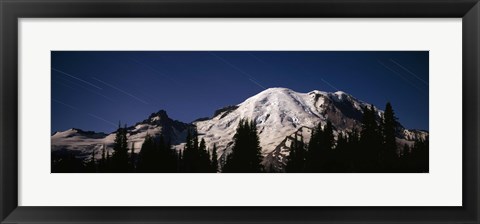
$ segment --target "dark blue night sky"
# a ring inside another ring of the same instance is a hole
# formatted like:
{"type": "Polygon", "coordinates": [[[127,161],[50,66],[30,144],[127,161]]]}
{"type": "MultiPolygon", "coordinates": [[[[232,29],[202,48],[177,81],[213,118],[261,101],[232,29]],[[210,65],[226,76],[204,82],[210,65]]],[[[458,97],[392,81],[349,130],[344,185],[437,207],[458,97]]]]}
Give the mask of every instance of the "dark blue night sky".
{"type": "Polygon", "coordinates": [[[171,118],[185,122],[190,122],[198,118],[211,116],[215,110],[228,105],[235,105],[267,88],[274,87],[286,87],[298,92],[306,92],[317,90],[332,92],[341,90],[383,109],[386,102],[390,101],[400,122],[407,128],[428,130],[429,56],[428,51],[376,52],[358,52],[262,51],[224,51],[208,52],[204,51],[190,52],[185,51],[167,52],[122,52],[116,51],[100,52],[54,51],[50,54],[52,58],[52,132],[65,130],[73,127],[85,130],[101,131],[108,133],[114,131],[119,121],[132,125],[147,118],[152,113],[164,108],[171,118]]]}

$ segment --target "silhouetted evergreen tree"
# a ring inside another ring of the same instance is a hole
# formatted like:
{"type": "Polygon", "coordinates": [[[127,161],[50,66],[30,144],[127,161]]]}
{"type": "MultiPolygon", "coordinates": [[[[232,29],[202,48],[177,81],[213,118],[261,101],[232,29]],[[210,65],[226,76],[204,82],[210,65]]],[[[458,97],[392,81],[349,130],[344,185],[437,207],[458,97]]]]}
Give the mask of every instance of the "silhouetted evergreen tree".
{"type": "Polygon", "coordinates": [[[199,147],[198,134],[196,127],[193,132],[192,142],[194,151],[193,149],[192,153],[193,151],[193,167],[192,171],[194,172],[198,172],[199,169],[200,157],[199,147]]]}
{"type": "Polygon", "coordinates": [[[236,132],[234,136],[234,144],[231,153],[227,157],[227,161],[222,171],[224,172],[243,173],[254,173],[261,172],[262,168],[261,161],[262,161],[261,150],[258,134],[257,135],[256,123],[253,121],[249,122],[245,119],[241,119],[238,125],[236,132]]]}
{"type": "Polygon", "coordinates": [[[334,158],[333,149],[334,143],[333,127],[331,122],[329,120],[323,129],[322,129],[320,122],[318,125],[313,131],[311,139],[309,143],[308,148],[306,163],[306,168],[307,172],[333,172],[333,164],[334,158]]]}
{"type": "Polygon", "coordinates": [[[196,147],[192,138],[192,130],[189,129],[187,132],[186,142],[184,147],[183,154],[183,169],[182,167],[183,172],[189,173],[194,172],[196,155],[197,145],[196,147]]]}
{"type": "Polygon", "coordinates": [[[351,160],[350,155],[351,151],[348,146],[349,146],[348,137],[343,133],[339,133],[337,138],[337,142],[336,146],[334,150],[334,159],[333,166],[334,164],[333,171],[336,172],[347,172],[351,166],[351,160]]]}
{"type": "Polygon", "coordinates": [[[305,147],[303,141],[303,136],[300,135],[300,141],[298,138],[297,133],[295,133],[294,138],[291,143],[290,152],[285,170],[286,172],[293,173],[300,173],[305,171],[305,166],[306,154],[305,147]]]}
{"type": "Polygon", "coordinates": [[[324,138],[323,129],[322,131],[321,123],[319,123],[316,128],[312,129],[312,134],[310,140],[308,144],[308,149],[306,157],[306,171],[309,172],[321,172],[321,150],[322,142],[324,138]]]}
{"type": "Polygon", "coordinates": [[[98,172],[104,173],[102,172],[107,172],[106,167],[106,147],[104,143],[102,146],[102,152],[100,161],[98,163],[98,172]]]}
{"type": "Polygon", "coordinates": [[[170,149],[166,144],[163,135],[160,135],[155,143],[155,162],[156,172],[167,172],[171,170],[171,166],[173,166],[171,159],[171,154],[170,149]]]}
{"type": "Polygon", "coordinates": [[[114,150],[111,160],[112,158],[112,164],[111,164],[113,173],[114,172],[123,172],[121,173],[129,172],[130,170],[128,151],[127,142],[127,131],[126,124],[124,128],[121,128],[120,123],[119,125],[114,142],[114,150]]]}
{"type": "Polygon", "coordinates": [[[159,170],[158,165],[159,167],[158,159],[159,155],[157,151],[156,145],[154,139],[148,134],[147,134],[143,143],[140,151],[138,157],[137,168],[137,172],[143,172],[147,173],[152,172],[158,172],[159,170]]]}
{"type": "Polygon", "coordinates": [[[203,172],[201,173],[211,172],[211,163],[210,156],[208,152],[206,147],[206,143],[204,139],[202,137],[202,140],[201,140],[198,148],[199,158],[197,170],[197,172],[203,172]]]}
{"type": "Polygon", "coordinates": [[[199,173],[200,172],[208,172],[210,164],[210,159],[207,153],[206,144],[204,139],[202,138],[199,144],[198,151],[199,155],[198,156],[199,159],[198,164],[199,165],[197,168],[199,173]]]}
{"type": "Polygon", "coordinates": [[[393,109],[389,101],[386,105],[385,110],[383,116],[382,128],[383,132],[383,149],[380,158],[382,166],[381,167],[384,172],[392,172],[398,170],[398,159],[396,137],[396,133],[398,126],[398,122],[396,117],[395,117],[393,109]]]}
{"type": "Polygon", "coordinates": [[[335,143],[333,131],[333,126],[331,122],[327,120],[327,123],[324,129],[323,134],[323,139],[321,147],[321,153],[320,157],[321,163],[321,171],[324,172],[335,172],[336,160],[335,156],[336,156],[333,149],[335,143]]]}
{"type": "Polygon", "coordinates": [[[348,172],[359,172],[360,167],[361,167],[360,163],[362,162],[360,158],[361,158],[360,153],[362,153],[362,150],[360,150],[360,136],[358,130],[354,128],[354,129],[347,133],[347,145],[345,150],[346,158],[346,168],[348,172]]]}
{"type": "Polygon", "coordinates": [[[178,157],[176,149],[172,148],[171,140],[169,138],[167,142],[166,142],[164,147],[166,151],[167,155],[167,160],[168,168],[164,171],[167,172],[178,172],[178,157]]]}
{"type": "Polygon", "coordinates": [[[194,129],[188,131],[187,137],[187,141],[183,153],[183,172],[191,173],[206,172],[211,172],[211,162],[206,148],[206,144],[203,138],[199,144],[198,139],[198,132],[194,129]]]}
{"type": "Polygon", "coordinates": [[[176,172],[180,172],[181,170],[179,166],[179,160],[181,160],[181,155],[177,155],[176,150],[171,148],[170,140],[166,143],[162,134],[156,138],[147,135],[138,156],[137,165],[137,172],[152,172],[161,173],[166,172],[171,173],[176,172]]]}
{"type": "Polygon", "coordinates": [[[378,172],[380,167],[380,154],[382,146],[382,136],[380,128],[378,125],[376,117],[376,111],[372,104],[370,108],[365,106],[362,121],[362,129],[360,137],[360,147],[361,151],[358,165],[358,171],[363,172],[378,172]]]}
{"type": "Polygon", "coordinates": [[[218,171],[218,170],[217,149],[216,144],[213,145],[213,146],[211,158],[211,166],[212,172],[217,173],[218,171]]]}

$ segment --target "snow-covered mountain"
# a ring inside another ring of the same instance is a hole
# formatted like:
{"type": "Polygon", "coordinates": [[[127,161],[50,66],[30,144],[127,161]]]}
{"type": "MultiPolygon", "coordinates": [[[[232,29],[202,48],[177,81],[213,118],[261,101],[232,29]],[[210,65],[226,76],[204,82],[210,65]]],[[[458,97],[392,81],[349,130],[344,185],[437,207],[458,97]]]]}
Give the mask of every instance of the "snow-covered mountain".
{"type": "MultiPolygon", "coordinates": [[[[286,88],[271,88],[249,98],[242,103],[235,106],[231,106],[216,115],[212,119],[194,122],[200,135],[204,138],[211,149],[215,143],[219,149],[219,160],[225,159],[221,155],[227,155],[232,145],[231,140],[235,133],[238,122],[241,118],[255,119],[262,149],[265,167],[275,167],[281,171],[286,163],[285,159],[289,154],[290,144],[295,135],[302,136],[305,142],[309,141],[313,127],[317,126],[319,121],[323,127],[329,120],[333,124],[336,134],[360,127],[364,107],[370,105],[342,91],[331,93],[314,90],[308,93],[299,93],[286,88]]],[[[423,131],[407,130],[401,127],[397,139],[403,143],[409,143],[418,138],[424,138],[428,133],[423,131]]],[[[378,119],[383,115],[383,111],[376,108],[378,119]]]]}
{"type": "MultiPolygon", "coordinates": [[[[313,127],[317,126],[319,122],[324,126],[328,120],[332,122],[336,134],[360,127],[363,110],[368,104],[344,92],[339,91],[332,93],[315,90],[307,93],[299,93],[286,88],[271,88],[265,90],[237,105],[229,106],[216,111],[212,117],[199,119],[193,123],[197,128],[200,137],[205,139],[208,148],[213,149],[213,143],[217,145],[219,161],[231,150],[233,137],[240,119],[245,118],[256,121],[265,166],[282,170],[286,161],[285,159],[288,155],[291,141],[295,135],[302,136],[304,141],[308,142],[313,127]]],[[[137,153],[147,132],[151,135],[163,135],[171,139],[172,143],[180,150],[181,144],[185,139],[186,129],[190,124],[174,121],[167,116],[165,111],[153,114],[147,119],[129,128],[129,141],[133,143],[137,153]]],[[[111,147],[115,134],[104,135],[98,134],[93,137],[75,129],[71,129],[64,132],[55,133],[52,137],[52,150],[76,150],[79,155],[89,155],[95,147],[101,149],[102,145],[106,144],[107,148],[111,147]]],[[[425,131],[409,130],[400,127],[397,140],[402,143],[412,144],[415,139],[424,138],[429,134],[425,131]]],[[[383,115],[383,111],[376,109],[378,118],[383,115]]],[[[101,150],[97,150],[99,155],[101,150]]]]}

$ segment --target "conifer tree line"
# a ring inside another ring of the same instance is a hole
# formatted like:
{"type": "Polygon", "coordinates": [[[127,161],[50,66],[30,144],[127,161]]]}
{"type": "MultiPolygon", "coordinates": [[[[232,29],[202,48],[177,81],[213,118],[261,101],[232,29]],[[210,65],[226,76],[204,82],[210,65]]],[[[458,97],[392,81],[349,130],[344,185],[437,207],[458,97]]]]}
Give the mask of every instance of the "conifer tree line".
{"type": "Polygon", "coordinates": [[[214,144],[211,156],[203,139],[199,142],[197,133],[195,129],[188,130],[187,138],[183,152],[177,152],[171,145],[162,135],[155,137],[147,134],[138,154],[134,152],[134,145],[133,141],[130,148],[128,145],[127,131],[126,124],[123,128],[119,126],[116,132],[112,154],[103,146],[102,151],[102,155],[100,159],[95,160],[95,151],[93,151],[89,159],[85,163],[71,154],[67,154],[62,156],[52,156],[52,172],[89,172],[112,173],[127,173],[131,172],[146,173],[173,173],[180,172],[193,173],[197,172],[202,173],[215,172],[219,171],[216,148],[214,144]]]}
{"type": "MultiPolygon", "coordinates": [[[[324,127],[320,124],[312,130],[312,134],[308,143],[304,141],[303,136],[296,134],[292,138],[289,155],[283,171],[291,173],[351,173],[358,172],[362,173],[383,172],[391,173],[396,172],[428,172],[429,166],[429,152],[428,139],[417,139],[412,146],[407,144],[399,145],[396,140],[396,135],[399,125],[391,104],[387,102],[383,116],[378,119],[377,112],[373,105],[364,108],[360,131],[356,129],[345,132],[338,132],[335,139],[335,128],[329,120],[324,127]]],[[[205,140],[201,138],[195,128],[188,128],[184,149],[178,151],[172,147],[170,141],[162,136],[155,136],[147,135],[138,154],[134,152],[134,143],[128,144],[127,125],[119,126],[116,132],[112,154],[103,146],[100,159],[95,160],[95,150],[87,161],[82,161],[71,154],[52,157],[52,172],[80,172],[125,173],[133,172],[144,173],[214,173],[218,172],[235,173],[247,173],[274,172],[279,171],[272,164],[267,169],[263,168],[260,142],[255,121],[241,119],[238,124],[231,149],[224,153],[222,161],[218,161],[217,146],[213,145],[212,149],[207,148],[205,140]]]]}
{"type": "Polygon", "coordinates": [[[429,171],[429,154],[428,137],[425,139],[417,139],[412,146],[405,144],[401,148],[396,140],[396,135],[399,125],[391,104],[387,102],[383,116],[379,122],[376,116],[377,112],[373,105],[364,108],[361,127],[361,131],[354,129],[345,133],[338,133],[336,140],[334,136],[334,128],[329,120],[323,128],[320,124],[313,129],[311,138],[307,145],[304,143],[302,137],[295,136],[292,141],[290,153],[286,167],[284,171],[294,173],[352,173],[356,172],[365,173],[393,173],[398,172],[407,173],[411,172],[420,173],[429,171]]]}

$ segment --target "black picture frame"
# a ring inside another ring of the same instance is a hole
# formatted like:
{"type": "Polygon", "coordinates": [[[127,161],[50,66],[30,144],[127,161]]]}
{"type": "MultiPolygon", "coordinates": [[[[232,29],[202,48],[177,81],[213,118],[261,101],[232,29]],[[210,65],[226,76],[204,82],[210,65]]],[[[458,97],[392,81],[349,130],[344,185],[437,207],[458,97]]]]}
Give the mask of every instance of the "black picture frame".
{"type": "Polygon", "coordinates": [[[195,223],[338,223],[480,223],[479,202],[479,165],[480,159],[478,151],[479,106],[480,44],[480,5],[477,0],[331,0],[158,0],[120,0],[116,1],[100,0],[0,0],[0,13],[1,17],[0,32],[1,43],[0,58],[1,73],[0,78],[0,200],[0,223],[195,223]],[[17,74],[18,54],[18,18],[46,18],[62,18],[85,17],[91,18],[152,17],[211,17],[215,18],[238,17],[271,17],[275,18],[304,17],[394,18],[398,17],[411,18],[462,18],[463,46],[462,104],[463,146],[463,206],[459,207],[28,207],[18,206],[18,123],[18,78],[17,74]]]}

